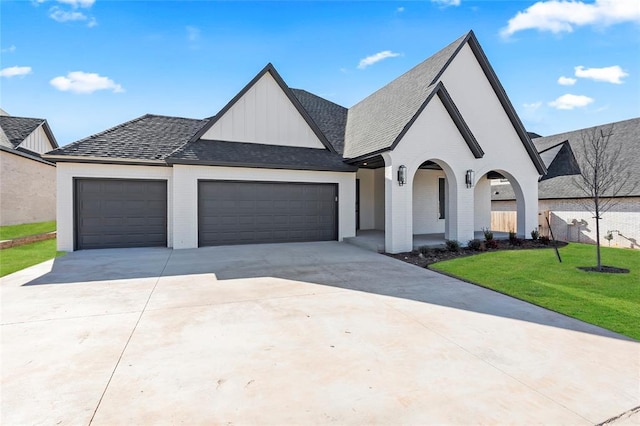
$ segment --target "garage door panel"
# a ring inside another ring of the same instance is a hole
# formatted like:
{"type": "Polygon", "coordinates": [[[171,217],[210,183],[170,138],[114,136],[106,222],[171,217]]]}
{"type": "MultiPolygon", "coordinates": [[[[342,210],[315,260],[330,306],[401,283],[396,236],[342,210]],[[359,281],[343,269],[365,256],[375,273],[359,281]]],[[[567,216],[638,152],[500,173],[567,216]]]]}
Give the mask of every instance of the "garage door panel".
{"type": "Polygon", "coordinates": [[[76,245],[78,249],[127,247],[167,246],[167,181],[91,179],[76,179],[76,245]]]}
{"type": "Polygon", "coordinates": [[[212,245],[331,240],[337,239],[337,184],[318,184],[275,182],[253,182],[199,181],[199,246],[212,245]]]}

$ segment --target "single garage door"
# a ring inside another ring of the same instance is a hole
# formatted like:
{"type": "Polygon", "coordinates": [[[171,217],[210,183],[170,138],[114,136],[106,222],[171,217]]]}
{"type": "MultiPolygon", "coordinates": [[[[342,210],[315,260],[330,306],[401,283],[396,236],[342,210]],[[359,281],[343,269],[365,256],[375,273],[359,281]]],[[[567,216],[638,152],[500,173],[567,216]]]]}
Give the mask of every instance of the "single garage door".
{"type": "Polygon", "coordinates": [[[167,181],[152,180],[88,179],[76,179],[76,249],[167,246],[167,181]]]}
{"type": "Polygon", "coordinates": [[[199,181],[199,246],[285,242],[337,240],[337,184],[269,182],[206,181],[199,181]]]}

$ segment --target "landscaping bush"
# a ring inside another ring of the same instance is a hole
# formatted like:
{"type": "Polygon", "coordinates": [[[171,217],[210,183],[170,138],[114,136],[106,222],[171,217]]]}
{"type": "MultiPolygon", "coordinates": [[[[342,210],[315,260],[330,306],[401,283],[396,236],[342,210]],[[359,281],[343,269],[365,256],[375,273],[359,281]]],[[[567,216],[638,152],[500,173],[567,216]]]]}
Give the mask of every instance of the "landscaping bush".
{"type": "Polygon", "coordinates": [[[482,251],[483,247],[482,241],[478,239],[474,239],[469,241],[468,242],[467,247],[472,250],[477,251],[482,251]]]}
{"type": "Polygon", "coordinates": [[[540,235],[538,229],[533,229],[531,232],[531,236],[534,241],[538,240],[540,235]]]}
{"type": "Polygon", "coordinates": [[[456,240],[446,240],[445,245],[447,250],[452,252],[456,252],[460,250],[460,243],[456,240]]]}
{"type": "Polygon", "coordinates": [[[510,238],[510,244],[513,246],[522,246],[524,241],[523,239],[516,237],[512,238],[510,238]]]}
{"type": "Polygon", "coordinates": [[[509,241],[513,246],[512,241],[517,238],[517,236],[516,232],[512,231],[509,231],[509,241]]]}
{"type": "Polygon", "coordinates": [[[540,236],[538,241],[543,244],[545,245],[549,245],[550,243],[550,238],[547,236],[540,236]]]}
{"type": "Polygon", "coordinates": [[[493,232],[488,229],[490,228],[482,228],[483,233],[486,241],[492,241],[494,237],[493,232]]]}
{"type": "Polygon", "coordinates": [[[488,249],[497,249],[498,247],[498,242],[495,240],[489,240],[485,241],[485,248],[488,249]]]}

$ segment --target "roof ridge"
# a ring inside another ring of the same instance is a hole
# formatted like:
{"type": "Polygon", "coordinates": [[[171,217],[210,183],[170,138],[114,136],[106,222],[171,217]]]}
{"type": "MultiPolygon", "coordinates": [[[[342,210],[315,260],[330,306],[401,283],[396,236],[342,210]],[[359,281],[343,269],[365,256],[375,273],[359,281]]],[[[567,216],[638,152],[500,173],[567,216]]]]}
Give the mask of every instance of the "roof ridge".
{"type": "Polygon", "coordinates": [[[348,110],[348,108],[341,105],[316,94],[305,89],[293,88],[290,89],[293,91],[297,91],[304,92],[308,94],[323,100],[339,107],[348,110]]]}
{"type": "Polygon", "coordinates": [[[562,132],[546,136],[543,136],[539,138],[536,138],[536,141],[545,142],[541,139],[547,139],[581,132],[596,129],[602,127],[610,126],[614,126],[618,124],[631,122],[634,121],[640,121],[640,117],[633,118],[617,121],[604,123],[584,128],[576,129],[562,132]]]}
{"type": "Polygon", "coordinates": [[[5,118],[12,119],[16,118],[20,119],[24,119],[35,120],[44,121],[47,119],[35,117],[34,117],[12,116],[14,115],[0,115],[0,117],[5,118]]]}

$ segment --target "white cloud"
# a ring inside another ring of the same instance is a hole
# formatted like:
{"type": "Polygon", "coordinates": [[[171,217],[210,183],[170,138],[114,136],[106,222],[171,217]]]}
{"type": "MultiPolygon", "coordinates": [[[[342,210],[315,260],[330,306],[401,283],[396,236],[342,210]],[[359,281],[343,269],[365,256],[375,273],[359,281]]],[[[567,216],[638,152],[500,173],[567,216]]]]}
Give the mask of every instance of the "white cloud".
{"type": "Polygon", "coordinates": [[[1,53],[11,53],[15,52],[17,48],[16,47],[15,45],[11,45],[11,46],[7,48],[1,49],[1,53]]]}
{"type": "Polygon", "coordinates": [[[67,73],[67,76],[59,76],[54,78],[49,82],[52,86],[61,91],[67,91],[79,94],[90,94],[99,90],[110,90],[115,93],[125,92],[121,85],[116,83],[108,77],[103,77],[96,73],[87,73],[80,71],[67,73]]]}
{"type": "Polygon", "coordinates": [[[620,66],[616,65],[614,66],[599,68],[586,68],[583,66],[577,66],[574,68],[576,77],[583,78],[615,84],[623,84],[622,78],[627,77],[629,74],[622,70],[620,66]]]}
{"type": "Polygon", "coordinates": [[[14,66],[10,67],[4,68],[0,70],[0,77],[5,77],[9,78],[17,76],[24,76],[32,73],[32,68],[27,66],[14,66]]]}
{"type": "Polygon", "coordinates": [[[549,102],[549,106],[553,107],[560,110],[571,110],[577,108],[584,107],[594,102],[594,99],[587,96],[581,95],[566,94],[559,97],[555,100],[551,102],[549,102]]]}
{"type": "Polygon", "coordinates": [[[577,81],[578,80],[570,77],[568,77],[562,76],[558,78],[557,83],[561,85],[568,86],[574,85],[577,81]]]}
{"type": "Polygon", "coordinates": [[[527,109],[528,110],[534,111],[538,109],[542,106],[542,101],[538,101],[536,102],[523,104],[523,107],[527,109]]]}
{"type": "Polygon", "coordinates": [[[90,8],[95,2],[95,0],[56,0],[60,3],[69,5],[73,7],[74,8],[82,7],[83,8],[90,8]]]}
{"type": "Polygon", "coordinates": [[[387,58],[397,57],[401,55],[400,53],[396,53],[388,50],[385,50],[369,56],[361,60],[360,61],[357,67],[359,69],[363,69],[387,58]]]}
{"type": "Polygon", "coordinates": [[[615,24],[626,22],[640,23],[640,8],[637,0],[596,0],[592,4],[581,1],[549,0],[547,1],[539,1],[526,9],[517,13],[514,17],[509,20],[507,26],[501,30],[501,35],[506,38],[519,31],[530,29],[536,29],[540,31],[549,31],[553,33],[572,32],[575,27],[590,25],[604,27],[615,24]]]}
{"type": "Polygon", "coordinates": [[[191,42],[195,42],[199,40],[200,38],[201,31],[199,28],[192,26],[187,26],[186,28],[188,40],[191,42]]]}
{"type": "Polygon", "coordinates": [[[84,13],[76,11],[69,11],[63,10],[57,6],[53,6],[49,11],[49,17],[58,22],[79,21],[83,21],[88,19],[84,13]]]}
{"type": "Polygon", "coordinates": [[[401,13],[405,11],[405,7],[401,6],[402,7],[399,7],[395,10],[399,13],[401,13]]]}
{"type": "Polygon", "coordinates": [[[431,0],[431,2],[445,7],[452,6],[459,6],[461,2],[461,0],[431,0]]]}

